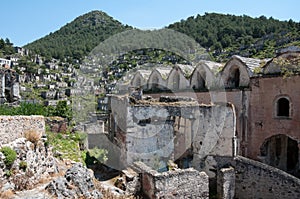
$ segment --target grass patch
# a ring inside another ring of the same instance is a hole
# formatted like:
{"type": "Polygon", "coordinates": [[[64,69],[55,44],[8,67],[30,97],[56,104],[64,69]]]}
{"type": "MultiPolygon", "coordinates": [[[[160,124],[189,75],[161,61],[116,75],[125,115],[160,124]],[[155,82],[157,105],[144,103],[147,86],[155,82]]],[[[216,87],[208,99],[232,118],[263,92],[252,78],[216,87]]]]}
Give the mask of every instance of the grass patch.
{"type": "Polygon", "coordinates": [[[53,148],[54,155],[55,154],[59,154],[59,157],[63,159],[69,159],[78,162],[86,163],[84,162],[85,158],[85,155],[86,151],[84,151],[80,150],[79,144],[81,140],[82,139],[77,139],[82,136],[78,134],[80,133],[68,133],[64,134],[49,132],[47,132],[48,142],[53,148]]]}

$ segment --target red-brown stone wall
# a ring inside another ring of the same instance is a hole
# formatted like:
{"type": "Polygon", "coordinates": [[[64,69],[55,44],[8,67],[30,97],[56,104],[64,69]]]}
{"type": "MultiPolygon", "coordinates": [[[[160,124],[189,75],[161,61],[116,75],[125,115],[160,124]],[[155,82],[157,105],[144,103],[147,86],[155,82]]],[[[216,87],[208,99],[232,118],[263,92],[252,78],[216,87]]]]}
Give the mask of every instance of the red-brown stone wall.
{"type": "Polygon", "coordinates": [[[247,156],[253,159],[259,159],[260,152],[260,148],[266,139],[274,135],[280,134],[284,134],[296,140],[300,141],[300,76],[282,78],[284,77],[276,77],[260,78],[252,79],[251,84],[251,89],[252,89],[250,102],[249,113],[249,121],[248,148],[248,154],[247,156]],[[279,119],[276,115],[276,107],[275,103],[278,96],[287,96],[291,101],[291,117],[288,119],[279,119]]]}

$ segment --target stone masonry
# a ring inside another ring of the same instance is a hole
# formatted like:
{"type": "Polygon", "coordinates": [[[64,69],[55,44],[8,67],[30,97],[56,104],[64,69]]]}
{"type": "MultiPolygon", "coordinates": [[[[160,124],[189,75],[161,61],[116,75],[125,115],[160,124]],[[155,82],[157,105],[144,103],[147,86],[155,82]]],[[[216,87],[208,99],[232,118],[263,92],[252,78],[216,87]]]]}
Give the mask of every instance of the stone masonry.
{"type": "Polygon", "coordinates": [[[156,163],[159,168],[165,167],[168,160],[176,160],[186,153],[190,153],[194,155],[193,162],[193,167],[198,170],[201,166],[203,159],[208,155],[232,156],[235,150],[234,142],[235,116],[234,110],[229,104],[201,105],[194,101],[162,102],[153,102],[149,101],[139,102],[135,104],[129,102],[127,97],[123,96],[112,96],[110,102],[111,116],[111,133],[110,131],[111,138],[115,138],[116,143],[122,150],[121,161],[129,165],[136,161],[141,161],[149,165],[156,163]]]}
{"type": "Polygon", "coordinates": [[[235,168],[236,172],[235,183],[235,197],[240,199],[259,198],[271,199],[294,198],[300,198],[300,193],[299,189],[300,185],[300,179],[299,179],[273,167],[242,157],[235,158],[236,164],[235,168]]]}
{"type": "Polygon", "coordinates": [[[220,198],[256,199],[259,198],[269,199],[300,198],[300,193],[299,189],[300,185],[300,179],[297,178],[283,171],[273,167],[254,160],[249,159],[241,156],[237,156],[233,158],[215,157],[217,164],[215,168],[217,171],[217,190],[219,199],[220,198]]]}
{"type": "Polygon", "coordinates": [[[141,162],[137,162],[133,164],[137,171],[141,176],[141,190],[143,194],[147,197],[151,199],[166,198],[174,199],[181,198],[188,198],[209,199],[209,179],[205,172],[200,172],[196,170],[191,168],[183,170],[179,169],[160,173],[152,169],[141,162]]]}
{"type": "Polygon", "coordinates": [[[34,130],[39,132],[43,134],[45,133],[45,121],[43,116],[0,116],[0,135],[1,139],[0,142],[0,146],[4,144],[6,144],[15,140],[18,138],[24,137],[25,132],[30,130],[34,130]]]}

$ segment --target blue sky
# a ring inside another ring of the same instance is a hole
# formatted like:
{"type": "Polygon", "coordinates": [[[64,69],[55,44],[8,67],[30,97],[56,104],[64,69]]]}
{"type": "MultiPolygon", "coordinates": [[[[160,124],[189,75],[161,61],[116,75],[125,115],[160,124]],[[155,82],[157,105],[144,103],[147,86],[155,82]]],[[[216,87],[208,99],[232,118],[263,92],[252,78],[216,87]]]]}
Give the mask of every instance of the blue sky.
{"type": "Polygon", "coordinates": [[[300,0],[1,0],[0,35],[1,38],[8,38],[16,45],[21,46],[31,42],[57,30],[64,25],[79,16],[93,10],[101,10],[123,23],[142,29],[158,29],[180,20],[198,14],[202,15],[206,12],[210,13],[212,12],[228,14],[243,15],[243,14],[254,17],[258,17],[262,15],[269,17],[271,16],[276,19],[285,20],[292,19],[298,22],[300,21],[300,15],[299,11],[300,5],[300,0]]]}

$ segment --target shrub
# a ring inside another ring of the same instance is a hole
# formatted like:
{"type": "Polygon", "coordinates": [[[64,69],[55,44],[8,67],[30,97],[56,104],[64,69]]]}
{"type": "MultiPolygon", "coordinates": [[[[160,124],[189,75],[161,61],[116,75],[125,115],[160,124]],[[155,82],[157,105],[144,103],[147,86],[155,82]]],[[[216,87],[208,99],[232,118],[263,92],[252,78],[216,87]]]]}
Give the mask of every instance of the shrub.
{"type": "Polygon", "coordinates": [[[26,170],[27,166],[27,162],[23,161],[22,160],[19,164],[19,168],[23,170],[24,172],[26,170]]]}
{"type": "Polygon", "coordinates": [[[105,163],[108,159],[107,157],[108,151],[104,149],[100,149],[96,147],[94,148],[89,150],[88,153],[90,157],[94,157],[97,161],[101,163],[105,163]]]}
{"type": "Polygon", "coordinates": [[[7,167],[13,166],[12,165],[14,162],[17,156],[16,152],[12,149],[9,147],[3,147],[1,150],[1,151],[4,155],[5,156],[5,160],[4,161],[7,167]]]}
{"type": "Polygon", "coordinates": [[[28,130],[30,131],[26,131],[25,134],[25,138],[29,141],[35,144],[37,144],[37,143],[41,138],[42,134],[40,132],[33,130],[28,130]]]}
{"type": "Polygon", "coordinates": [[[13,173],[12,170],[6,170],[5,172],[5,176],[9,177],[8,178],[12,176],[13,173]]]}
{"type": "Polygon", "coordinates": [[[86,141],[87,135],[86,133],[77,132],[72,135],[72,139],[77,142],[84,142],[85,139],[86,141]]]}

